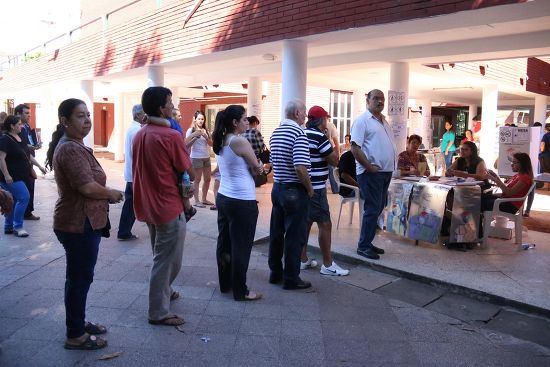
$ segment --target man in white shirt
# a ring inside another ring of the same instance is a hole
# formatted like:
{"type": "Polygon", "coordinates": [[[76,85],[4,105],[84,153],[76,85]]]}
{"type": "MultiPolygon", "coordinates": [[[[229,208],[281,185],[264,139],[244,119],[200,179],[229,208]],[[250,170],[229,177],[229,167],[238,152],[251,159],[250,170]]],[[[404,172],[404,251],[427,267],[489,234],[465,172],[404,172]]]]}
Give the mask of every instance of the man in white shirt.
{"type": "Polygon", "coordinates": [[[143,109],[141,104],[135,104],[132,110],[133,116],[133,120],[127,131],[125,139],[125,152],[124,177],[126,182],[125,195],[125,199],[121,213],[117,238],[120,241],[136,240],[138,237],[130,232],[135,221],[135,217],[133,205],[133,190],[132,167],[132,146],[133,140],[136,134],[140,129],[144,114],[143,109]]]}
{"type": "Polygon", "coordinates": [[[357,253],[370,259],[379,259],[384,250],[374,246],[372,242],[376,234],[377,220],[387,202],[387,192],[396,163],[396,150],[392,130],[382,113],[384,108],[385,98],[383,92],[375,89],[369,92],[367,96],[367,111],[361,115],[355,120],[351,130],[351,150],[356,162],[357,180],[359,184],[361,195],[364,199],[364,210],[360,236],[357,253]]]}

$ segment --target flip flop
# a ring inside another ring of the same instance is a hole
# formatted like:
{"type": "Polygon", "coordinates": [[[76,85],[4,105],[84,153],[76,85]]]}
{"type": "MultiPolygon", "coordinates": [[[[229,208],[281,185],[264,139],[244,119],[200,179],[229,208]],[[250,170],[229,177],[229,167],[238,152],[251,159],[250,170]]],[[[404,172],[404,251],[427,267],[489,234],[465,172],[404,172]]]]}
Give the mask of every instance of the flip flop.
{"type": "Polygon", "coordinates": [[[215,204],[207,200],[206,200],[202,202],[203,205],[210,206],[215,205],[215,204]]]}
{"type": "Polygon", "coordinates": [[[196,203],[192,205],[199,208],[205,208],[206,206],[202,203],[196,203]]]}
{"type": "Polygon", "coordinates": [[[174,290],[171,294],[170,299],[170,301],[173,301],[179,298],[180,296],[179,292],[175,291],[174,290]]]}
{"type": "Polygon", "coordinates": [[[107,328],[104,326],[90,322],[86,322],[85,325],[84,329],[86,333],[93,335],[99,335],[107,333],[107,328]]]}
{"type": "Polygon", "coordinates": [[[216,205],[212,205],[210,208],[210,210],[217,210],[217,209],[216,205]]]}
{"type": "Polygon", "coordinates": [[[255,292],[248,292],[248,294],[246,294],[242,300],[245,301],[254,301],[259,300],[263,298],[263,296],[261,293],[255,292]]]}
{"type": "Polygon", "coordinates": [[[95,350],[105,348],[107,345],[107,341],[99,337],[92,335],[88,335],[85,341],[79,344],[74,344],[66,342],[65,341],[64,348],[70,350],[95,350]]]}
{"type": "Polygon", "coordinates": [[[177,316],[172,316],[159,320],[153,320],[149,319],[148,323],[154,325],[171,326],[177,326],[181,325],[185,323],[185,321],[177,316]]]}

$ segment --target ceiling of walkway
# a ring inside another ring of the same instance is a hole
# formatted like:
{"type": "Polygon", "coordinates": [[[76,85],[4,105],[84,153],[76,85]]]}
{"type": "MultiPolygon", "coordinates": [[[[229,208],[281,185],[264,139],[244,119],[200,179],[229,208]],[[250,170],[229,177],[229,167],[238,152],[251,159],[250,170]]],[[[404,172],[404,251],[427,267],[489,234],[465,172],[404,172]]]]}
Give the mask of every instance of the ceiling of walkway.
{"type": "MultiPolygon", "coordinates": [[[[462,104],[481,104],[483,85],[499,84],[499,104],[532,105],[535,94],[525,91],[525,87],[520,84],[520,79],[525,78],[526,57],[537,57],[549,62],[550,57],[550,1],[538,0],[522,4],[507,5],[429,18],[322,34],[304,38],[308,46],[308,84],[344,90],[368,89],[389,87],[390,63],[395,62],[407,62],[410,66],[409,98],[430,99],[435,102],[444,102],[462,104]],[[485,76],[481,75],[479,65],[485,68],[485,76]],[[431,68],[426,64],[439,65],[439,69],[431,68]]],[[[249,76],[258,76],[265,80],[279,82],[281,73],[282,41],[195,57],[165,64],[165,84],[169,86],[189,86],[247,82],[249,76]]],[[[142,68],[98,79],[114,82],[139,91],[146,81],[146,69],[142,68]]]]}

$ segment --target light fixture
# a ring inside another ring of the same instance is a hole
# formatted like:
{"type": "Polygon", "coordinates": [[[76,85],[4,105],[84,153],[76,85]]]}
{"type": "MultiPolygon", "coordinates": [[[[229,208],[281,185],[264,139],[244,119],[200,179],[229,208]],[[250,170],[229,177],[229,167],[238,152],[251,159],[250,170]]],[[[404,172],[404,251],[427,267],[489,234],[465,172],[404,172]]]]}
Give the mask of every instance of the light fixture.
{"type": "Polygon", "coordinates": [[[276,56],[275,55],[270,53],[267,53],[262,55],[262,59],[266,61],[274,61],[276,60],[276,56]]]}

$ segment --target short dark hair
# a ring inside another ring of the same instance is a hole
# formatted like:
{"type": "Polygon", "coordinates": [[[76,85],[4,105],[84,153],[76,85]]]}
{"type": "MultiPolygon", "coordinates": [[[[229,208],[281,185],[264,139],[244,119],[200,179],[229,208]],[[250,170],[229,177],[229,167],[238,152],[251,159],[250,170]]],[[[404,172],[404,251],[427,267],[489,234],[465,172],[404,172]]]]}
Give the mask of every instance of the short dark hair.
{"type": "Polygon", "coordinates": [[[172,95],[171,90],[167,88],[159,86],[150,87],[145,90],[142,95],[141,102],[143,109],[146,114],[151,116],[160,117],[160,108],[165,106],[167,97],[172,95]]]}
{"type": "Polygon", "coordinates": [[[12,115],[8,115],[4,121],[2,125],[2,130],[6,132],[10,132],[12,126],[13,126],[16,124],[20,121],[20,116],[12,115]]]}
{"type": "Polygon", "coordinates": [[[538,126],[542,127],[542,124],[541,123],[537,121],[538,122],[534,122],[533,127],[540,127],[538,126]]]}
{"type": "Polygon", "coordinates": [[[550,123],[546,123],[545,126],[545,130],[550,131],[550,123]]]}
{"type": "Polygon", "coordinates": [[[14,112],[15,115],[20,115],[22,114],[24,109],[29,109],[30,111],[30,107],[28,105],[24,104],[20,104],[15,107],[14,112]]]}
{"type": "Polygon", "coordinates": [[[422,137],[416,134],[413,134],[408,137],[407,142],[409,143],[413,140],[417,140],[419,144],[422,144],[422,137]]]}
{"type": "Polygon", "coordinates": [[[253,124],[255,125],[260,123],[259,119],[255,116],[254,115],[252,116],[247,117],[247,119],[249,123],[249,124],[253,124]]]}

